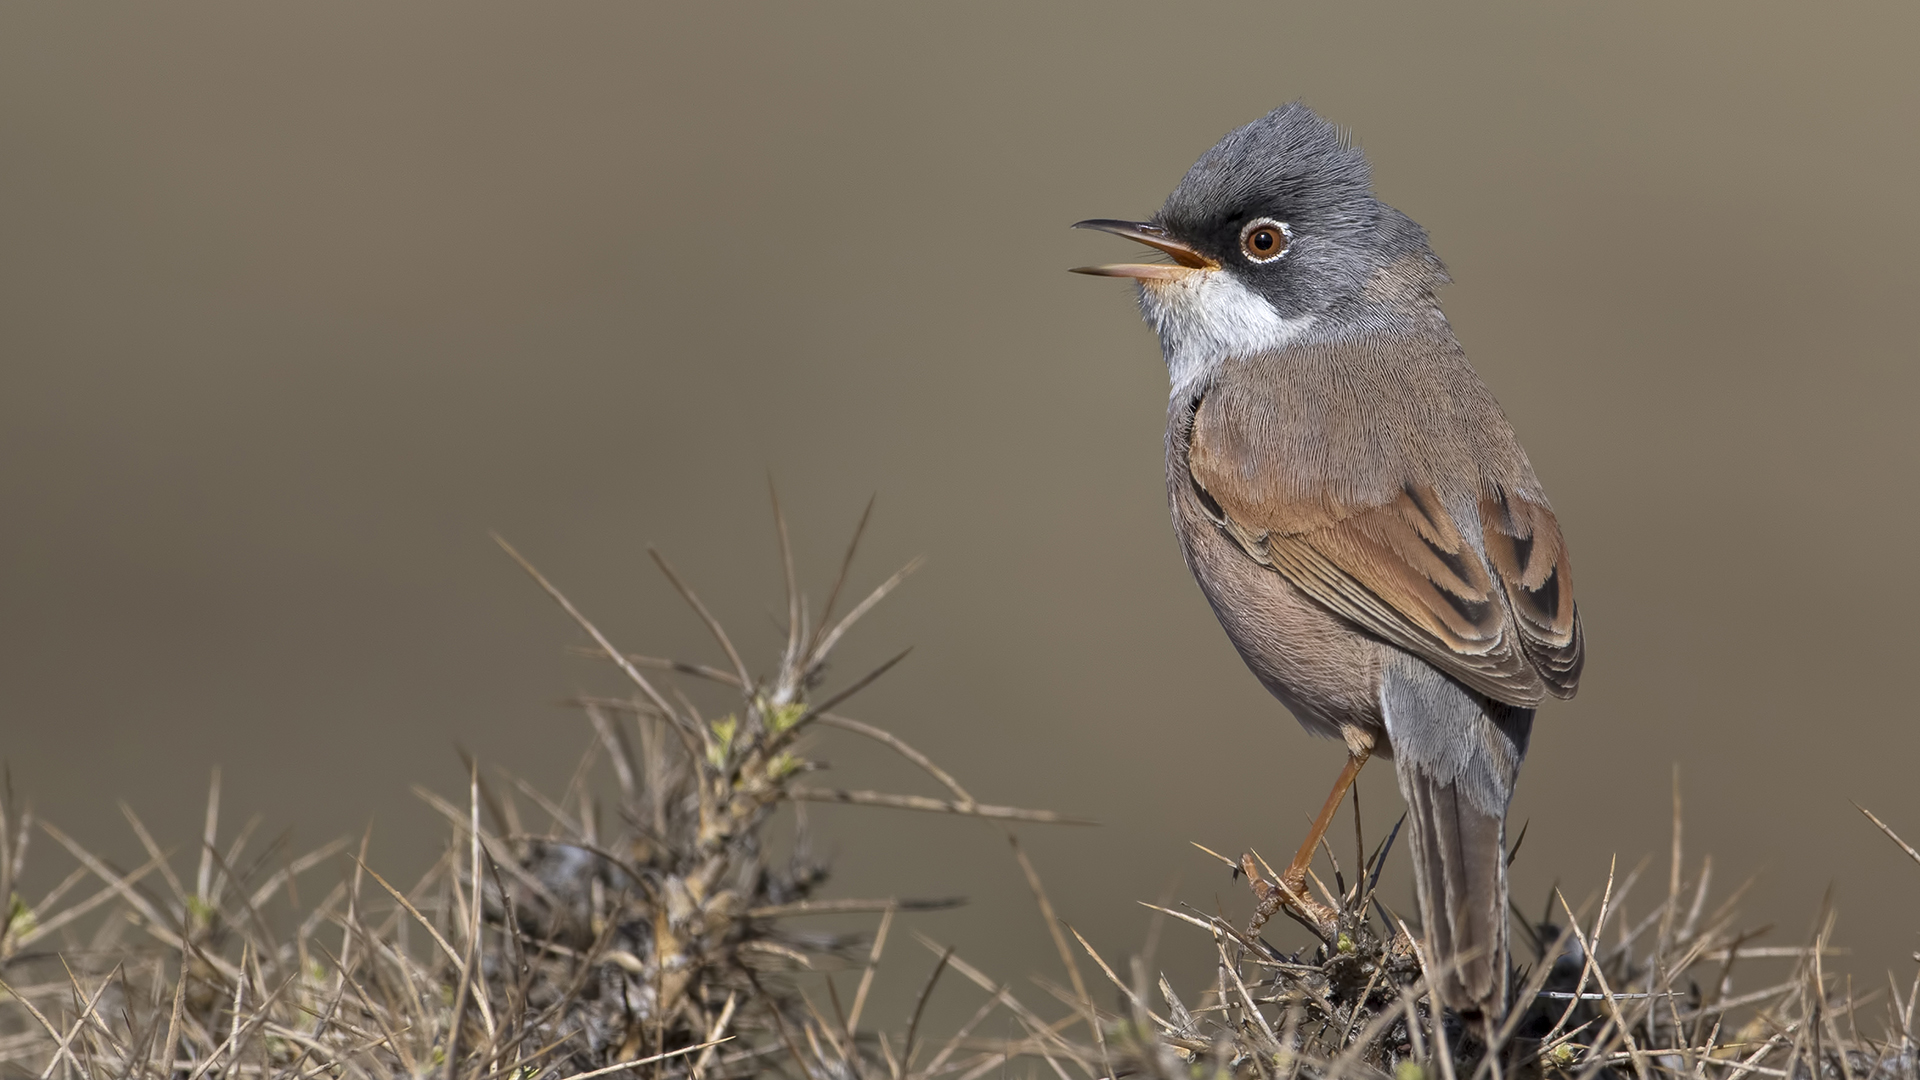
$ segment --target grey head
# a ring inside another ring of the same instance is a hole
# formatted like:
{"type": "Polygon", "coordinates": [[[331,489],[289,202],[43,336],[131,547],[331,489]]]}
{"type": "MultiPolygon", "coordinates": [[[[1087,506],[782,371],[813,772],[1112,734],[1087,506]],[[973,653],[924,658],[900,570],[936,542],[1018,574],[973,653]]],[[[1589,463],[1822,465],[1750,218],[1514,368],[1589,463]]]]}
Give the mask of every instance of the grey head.
{"type": "Polygon", "coordinates": [[[1177,391],[1226,357],[1278,349],[1319,324],[1342,321],[1343,311],[1364,320],[1363,290],[1381,268],[1411,260],[1434,285],[1446,280],[1420,226],[1373,196],[1370,169],[1361,151],[1333,125],[1296,101],[1228,134],[1193,165],[1156,215],[1144,223],[1095,218],[1075,226],[1117,233],[1171,255],[1173,264],[1126,264],[1077,268],[1077,272],[1131,278],[1140,282],[1142,310],[1161,338],[1177,391]]]}

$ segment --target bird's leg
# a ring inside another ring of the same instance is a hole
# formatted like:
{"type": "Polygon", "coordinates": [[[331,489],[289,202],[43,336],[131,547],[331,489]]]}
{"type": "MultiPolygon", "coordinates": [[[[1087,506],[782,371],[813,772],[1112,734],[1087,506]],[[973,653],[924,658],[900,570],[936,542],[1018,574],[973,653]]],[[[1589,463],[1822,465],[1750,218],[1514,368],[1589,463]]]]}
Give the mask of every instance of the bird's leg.
{"type": "Polygon", "coordinates": [[[1326,802],[1311,826],[1308,834],[1284,873],[1283,880],[1294,891],[1303,895],[1307,872],[1315,852],[1338,809],[1370,755],[1371,747],[1358,747],[1353,749],[1326,802]]]}
{"type": "Polygon", "coordinates": [[[1339,807],[1371,753],[1371,746],[1355,741],[1350,747],[1350,757],[1321,811],[1314,821],[1305,840],[1277,883],[1268,883],[1260,874],[1253,855],[1243,855],[1242,867],[1254,889],[1258,903],[1249,930],[1250,935],[1255,934],[1275,912],[1282,910],[1324,940],[1331,942],[1338,931],[1338,912],[1311,898],[1306,889],[1307,872],[1315,851],[1339,807]]]}

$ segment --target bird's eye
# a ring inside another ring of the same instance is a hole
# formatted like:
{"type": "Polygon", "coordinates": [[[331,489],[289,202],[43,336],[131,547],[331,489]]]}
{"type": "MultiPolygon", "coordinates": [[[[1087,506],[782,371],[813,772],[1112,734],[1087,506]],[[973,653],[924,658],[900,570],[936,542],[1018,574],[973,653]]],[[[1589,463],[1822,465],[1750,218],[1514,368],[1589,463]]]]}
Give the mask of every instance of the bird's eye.
{"type": "Polygon", "coordinates": [[[1284,254],[1289,246],[1291,235],[1288,225],[1269,218],[1261,218],[1248,223],[1241,232],[1241,244],[1243,252],[1248,259],[1257,263],[1270,262],[1284,254]]]}

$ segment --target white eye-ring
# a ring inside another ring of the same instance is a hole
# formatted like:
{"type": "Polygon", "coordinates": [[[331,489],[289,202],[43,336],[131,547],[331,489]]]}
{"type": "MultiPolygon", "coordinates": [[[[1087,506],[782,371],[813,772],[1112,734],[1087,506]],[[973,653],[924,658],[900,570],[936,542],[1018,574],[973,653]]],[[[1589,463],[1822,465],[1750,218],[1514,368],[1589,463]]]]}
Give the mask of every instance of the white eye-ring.
{"type": "Polygon", "coordinates": [[[1288,225],[1270,218],[1257,218],[1245,225],[1240,233],[1241,248],[1246,258],[1255,263],[1266,263],[1276,260],[1285,254],[1291,244],[1291,231],[1288,225]]]}

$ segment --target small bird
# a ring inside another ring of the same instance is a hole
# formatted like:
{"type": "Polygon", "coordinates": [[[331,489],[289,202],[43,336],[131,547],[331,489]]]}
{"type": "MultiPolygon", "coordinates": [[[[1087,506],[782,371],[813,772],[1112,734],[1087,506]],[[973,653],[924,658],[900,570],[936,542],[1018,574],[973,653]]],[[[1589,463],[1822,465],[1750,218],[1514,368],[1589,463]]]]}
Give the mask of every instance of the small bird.
{"type": "Polygon", "coordinates": [[[1365,156],[1329,122],[1295,102],[1230,133],[1196,163],[1150,221],[1084,220],[1074,226],[1116,234],[1159,250],[1173,261],[1075,268],[1075,272],[1136,280],[1142,313],[1158,335],[1171,380],[1166,447],[1170,514],[1188,566],[1234,645],[1258,679],[1312,733],[1343,738],[1351,758],[1279,884],[1301,897],[1315,847],[1369,755],[1391,756],[1407,807],[1419,910],[1442,1000],[1462,1013],[1497,1019],[1508,1009],[1506,813],[1540,702],[1575,694],[1585,652],[1565,541],[1543,490],[1503,411],[1469,364],[1434,295],[1449,279],[1420,226],[1375,197],[1365,156]]]}

